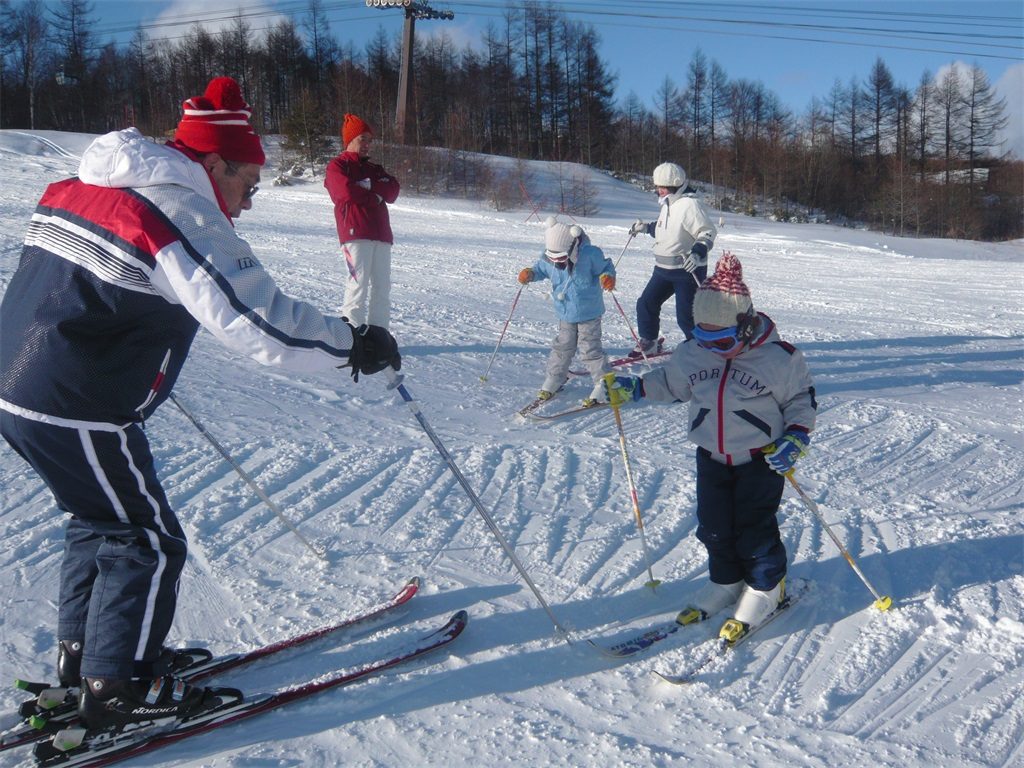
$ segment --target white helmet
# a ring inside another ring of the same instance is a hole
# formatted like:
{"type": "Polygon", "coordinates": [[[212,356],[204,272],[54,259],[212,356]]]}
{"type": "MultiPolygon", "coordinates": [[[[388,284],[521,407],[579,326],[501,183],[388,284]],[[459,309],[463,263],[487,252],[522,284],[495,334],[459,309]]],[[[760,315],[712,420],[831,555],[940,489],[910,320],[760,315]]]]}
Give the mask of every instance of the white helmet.
{"type": "Polygon", "coordinates": [[[681,188],[686,186],[687,182],[687,177],[683,168],[675,163],[666,162],[659,165],[654,169],[652,176],[652,180],[655,186],[660,187],[676,187],[681,188]]]}

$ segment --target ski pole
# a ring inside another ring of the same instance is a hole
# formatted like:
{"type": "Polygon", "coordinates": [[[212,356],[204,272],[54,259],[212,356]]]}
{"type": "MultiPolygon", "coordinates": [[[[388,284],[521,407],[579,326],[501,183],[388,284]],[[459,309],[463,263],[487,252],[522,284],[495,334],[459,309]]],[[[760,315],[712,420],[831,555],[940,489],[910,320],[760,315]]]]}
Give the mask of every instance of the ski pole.
{"type": "Polygon", "coordinates": [[[504,336],[506,332],[521,294],[525,285],[521,284],[514,298],[510,311],[500,335],[497,344],[488,364],[486,371],[479,379],[483,382],[488,381],[488,375],[504,336]]]}
{"type": "Polygon", "coordinates": [[[626,243],[623,248],[616,260],[614,264],[615,268],[617,269],[619,262],[625,253],[628,247],[632,240],[635,236],[631,231],[626,243]]]}
{"type": "Polygon", "coordinates": [[[170,393],[169,398],[186,417],[234,469],[256,494],[299,539],[305,546],[319,558],[326,561],[326,550],[314,547],[306,537],[291,523],[277,504],[273,502],[257,483],[249,476],[218,441],[208,432],[204,426],[174,395],[170,393]]]}
{"type": "Polygon", "coordinates": [[[653,577],[650,555],[646,538],[636,487],[633,479],[630,461],[627,450],[625,434],[621,416],[619,404],[612,399],[610,393],[615,377],[614,373],[606,373],[604,378],[605,385],[609,392],[609,401],[613,411],[619,435],[620,445],[634,512],[642,544],[649,580],[645,585],[654,590],[661,582],[653,577]]]}
{"type": "Polygon", "coordinates": [[[528,586],[532,591],[554,625],[557,633],[569,644],[573,643],[569,634],[562,626],[497,525],[492,516],[488,513],[479,497],[473,490],[450,454],[428,422],[419,407],[402,382],[404,377],[389,367],[388,372],[390,382],[387,389],[395,389],[407,404],[418,422],[444,460],[453,475],[459,483],[512,563],[528,586]]]}
{"type": "Polygon", "coordinates": [[[642,356],[646,364],[650,367],[650,362],[644,350],[642,349],[639,338],[634,330],[632,325],[616,297],[614,291],[611,291],[611,295],[615,304],[623,318],[632,336],[636,342],[642,356]]]}
{"type": "Polygon", "coordinates": [[[823,527],[851,567],[876,599],[873,605],[881,611],[887,611],[892,606],[892,599],[888,596],[881,596],[872,585],[830,527],[816,504],[804,491],[794,477],[794,471],[790,470],[785,476],[797,492],[803,503],[816,515],[823,527]]]}

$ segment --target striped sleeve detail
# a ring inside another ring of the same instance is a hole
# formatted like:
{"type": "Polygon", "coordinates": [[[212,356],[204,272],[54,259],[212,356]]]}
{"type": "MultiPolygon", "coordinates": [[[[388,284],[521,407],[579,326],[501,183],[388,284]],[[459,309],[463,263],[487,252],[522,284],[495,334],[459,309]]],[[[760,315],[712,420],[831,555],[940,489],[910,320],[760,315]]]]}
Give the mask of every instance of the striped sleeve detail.
{"type": "Polygon", "coordinates": [[[87,185],[75,179],[50,185],[42,197],[30,224],[24,244],[37,247],[84,268],[104,282],[137,292],[156,294],[150,280],[157,252],[173,240],[173,233],[157,219],[143,202],[127,191],[87,185]]]}

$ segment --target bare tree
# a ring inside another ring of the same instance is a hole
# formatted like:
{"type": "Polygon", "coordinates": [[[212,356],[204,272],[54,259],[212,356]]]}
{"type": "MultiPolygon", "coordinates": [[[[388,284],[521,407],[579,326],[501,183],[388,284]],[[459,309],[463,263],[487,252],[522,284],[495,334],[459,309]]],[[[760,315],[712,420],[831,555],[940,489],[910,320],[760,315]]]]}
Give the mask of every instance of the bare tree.
{"type": "Polygon", "coordinates": [[[992,88],[984,71],[975,64],[968,72],[961,95],[962,111],[965,129],[964,146],[967,156],[969,172],[969,183],[973,191],[975,179],[975,172],[980,157],[997,148],[997,134],[1007,125],[1006,106],[1006,98],[998,98],[992,88]]]}
{"type": "Polygon", "coordinates": [[[863,127],[864,119],[863,114],[864,94],[857,80],[853,78],[845,92],[846,100],[841,114],[849,158],[856,161],[860,156],[863,139],[863,127]]]}
{"type": "Polygon", "coordinates": [[[934,92],[936,105],[941,123],[941,152],[943,160],[944,180],[946,185],[950,184],[952,174],[964,136],[962,117],[964,109],[960,73],[954,65],[945,73],[937,84],[934,92]]]}
{"type": "Polygon", "coordinates": [[[660,114],[661,131],[660,146],[661,157],[667,157],[672,154],[672,144],[673,128],[679,117],[678,103],[679,99],[678,89],[670,77],[666,75],[658,89],[655,95],[655,104],[660,114]]]}
{"type": "Polygon", "coordinates": [[[687,110],[692,150],[691,173],[703,175],[702,136],[707,132],[707,108],[706,104],[709,76],[707,58],[699,48],[694,51],[688,66],[687,95],[687,110]]]}
{"type": "Polygon", "coordinates": [[[318,104],[323,107],[328,71],[337,57],[337,45],[330,32],[329,21],[322,0],[308,0],[305,16],[302,23],[306,36],[314,73],[315,97],[318,104]]]}
{"type": "Polygon", "coordinates": [[[19,78],[18,85],[25,93],[28,122],[28,127],[34,129],[36,125],[36,103],[38,82],[43,73],[48,56],[47,26],[44,6],[42,0],[25,0],[16,6],[5,2],[3,9],[3,31],[6,48],[10,50],[13,64],[19,78]]]}
{"type": "Polygon", "coordinates": [[[870,132],[866,139],[873,147],[876,179],[881,172],[882,166],[883,148],[893,141],[896,130],[895,115],[895,86],[891,73],[880,57],[875,61],[867,81],[867,87],[863,94],[870,122],[870,132]]]}
{"type": "Polygon", "coordinates": [[[932,74],[926,70],[922,75],[917,89],[915,93],[914,108],[916,135],[916,149],[919,181],[923,184],[926,176],[929,148],[934,141],[932,130],[933,98],[935,91],[932,74]]]}
{"type": "Polygon", "coordinates": [[[52,38],[62,63],[58,75],[58,82],[63,86],[63,93],[55,101],[54,106],[59,127],[69,128],[76,124],[83,130],[91,128],[84,107],[88,99],[86,78],[89,71],[89,52],[92,41],[92,29],[94,22],[90,17],[94,7],[88,0],[61,0],[57,8],[50,11],[52,20],[52,38]]]}

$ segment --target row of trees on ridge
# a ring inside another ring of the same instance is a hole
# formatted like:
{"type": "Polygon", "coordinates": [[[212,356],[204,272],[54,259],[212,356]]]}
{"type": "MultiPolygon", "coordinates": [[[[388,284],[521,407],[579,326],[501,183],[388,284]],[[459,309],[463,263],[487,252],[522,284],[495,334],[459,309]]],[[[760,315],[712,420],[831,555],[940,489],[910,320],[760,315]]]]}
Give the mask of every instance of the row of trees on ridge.
{"type": "Polygon", "coordinates": [[[284,134],[289,151],[315,165],[335,150],[341,114],[355,111],[378,126],[382,151],[404,158],[413,174],[429,146],[460,153],[461,178],[444,182],[445,190],[481,195],[480,184],[495,185],[495,175],[466,160],[465,152],[583,163],[619,174],[646,177],[659,161],[679,161],[719,206],[791,218],[812,209],[831,219],[859,221],[900,234],[996,239],[1024,237],[1024,163],[1001,153],[996,140],[1006,123],[1006,107],[978,66],[948,68],[937,77],[926,71],[913,88],[897,83],[881,57],[867,75],[836,82],[828,94],[812,96],[803,114],[794,113],[760,82],[731,78],[717,60],[696,49],[682,71],[663,77],[651,104],[632,93],[616,101],[616,79],[598,53],[600,40],[591,26],[570,20],[550,2],[512,3],[475,45],[459,48],[442,28],[416,37],[406,147],[388,145],[397,99],[402,40],[382,30],[360,45],[339,43],[332,35],[322,0],[310,0],[298,19],[283,19],[257,34],[240,13],[228,27],[214,33],[197,24],[180,40],[152,39],[140,28],[127,46],[100,42],[94,32],[96,19],[87,0],[0,0],[0,127],[102,132],[131,125],[159,137],[177,125],[182,99],[201,92],[210,78],[223,73],[236,77],[256,111],[252,119],[261,134],[284,134]]]}

